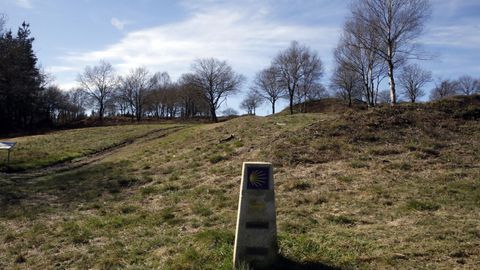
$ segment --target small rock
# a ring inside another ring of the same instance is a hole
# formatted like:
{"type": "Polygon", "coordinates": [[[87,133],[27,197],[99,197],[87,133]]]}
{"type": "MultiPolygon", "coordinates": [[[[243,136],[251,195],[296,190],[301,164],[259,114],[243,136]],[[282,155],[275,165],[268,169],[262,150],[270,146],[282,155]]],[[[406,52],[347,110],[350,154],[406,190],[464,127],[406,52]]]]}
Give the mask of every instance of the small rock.
{"type": "Polygon", "coordinates": [[[235,136],[236,135],[232,134],[230,136],[226,138],[220,139],[219,143],[220,141],[220,143],[227,142],[235,138],[235,136]]]}
{"type": "Polygon", "coordinates": [[[393,253],[393,258],[398,259],[407,259],[407,256],[404,254],[399,253],[395,253],[394,255],[393,253]]]}

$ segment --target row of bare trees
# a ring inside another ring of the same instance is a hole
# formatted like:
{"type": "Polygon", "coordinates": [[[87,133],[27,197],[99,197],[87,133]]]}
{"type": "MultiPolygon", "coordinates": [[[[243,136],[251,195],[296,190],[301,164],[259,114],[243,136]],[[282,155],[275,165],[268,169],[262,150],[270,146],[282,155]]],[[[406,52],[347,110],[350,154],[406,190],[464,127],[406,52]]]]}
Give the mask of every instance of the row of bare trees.
{"type": "Polygon", "coordinates": [[[336,89],[340,96],[345,97],[351,105],[352,99],[361,98],[365,100],[369,106],[374,106],[378,102],[380,85],[384,79],[388,77],[390,104],[396,104],[399,94],[397,90],[397,78],[402,89],[413,102],[417,99],[419,89],[431,80],[431,74],[423,71],[416,65],[407,65],[408,60],[426,58],[414,41],[423,33],[424,24],[431,12],[429,0],[406,0],[402,1],[386,0],[359,0],[353,2],[351,6],[351,14],[345,23],[343,33],[334,55],[336,66],[331,82],[332,88],[336,89]]]}
{"type": "MultiPolygon", "coordinates": [[[[93,67],[86,67],[83,73],[78,76],[80,88],[64,93],[52,86],[46,90],[48,110],[58,123],[85,116],[85,107],[91,107],[96,109],[95,115],[102,119],[104,115],[124,115],[140,121],[145,116],[161,118],[208,116],[214,121],[218,121],[217,111],[228,96],[238,92],[245,79],[234,71],[226,62],[211,58],[196,60],[193,64],[191,73],[183,74],[177,82],[172,82],[167,72],[151,74],[145,67],[133,69],[123,76],[117,76],[111,64],[103,62],[93,67]]],[[[239,106],[249,114],[255,114],[258,107],[265,101],[270,102],[274,114],[276,102],[283,98],[288,99],[292,114],[294,104],[304,104],[310,100],[315,100],[327,95],[327,91],[320,82],[323,72],[322,63],[317,54],[306,46],[293,41],[287,49],[280,51],[272,61],[271,65],[257,73],[250,90],[239,106]]],[[[370,106],[391,101],[390,93],[379,90],[379,85],[384,78],[385,66],[375,55],[350,44],[344,37],[335,52],[335,58],[338,64],[331,79],[331,88],[351,105],[353,99],[364,99],[370,106]]],[[[402,67],[396,79],[400,88],[400,95],[412,102],[425,95],[424,86],[432,80],[432,74],[411,63],[402,67]]],[[[479,92],[480,81],[468,76],[463,76],[456,81],[444,80],[439,82],[432,91],[432,100],[459,93],[470,94],[479,92]]]]}
{"type": "Polygon", "coordinates": [[[146,116],[161,118],[171,118],[176,117],[189,118],[199,116],[209,116],[213,121],[218,122],[217,111],[228,95],[238,92],[245,78],[236,72],[224,61],[212,58],[198,59],[193,63],[191,73],[183,74],[177,82],[172,82],[167,72],[151,74],[145,67],[140,67],[130,70],[125,76],[118,76],[111,64],[103,61],[98,65],[93,67],[87,66],[83,73],[79,74],[77,80],[89,106],[96,109],[96,114],[100,120],[107,114],[112,115],[118,114],[130,116],[139,121],[146,116]]]}
{"type": "MultiPolygon", "coordinates": [[[[294,113],[293,108],[294,104],[303,104],[310,100],[317,99],[326,94],[326,90],[321,83],[320,80],[323,75],[323,64],[317,53],[305,45],[300,44],[296,41],[292,41],[289,47],[279,52],[272,61],[270,66],[258,72],[255,77],[252,85],[246,97],[241,104],[242,109],[244,109],[250,114],[255,114],[255,109],[264,101],[271,103],[272,114],[275,114],[275,106],[278,100],[284,98],[288,100],[290,113],[294,113]]],[[[305,111],[306,106],[302,106],[302,111],[305,111]]]]}
{"type": "MultiPolygon", "coordinates": [[[[431,58],[415,42],[423,33],[424,25],[431,13],[431,6],[429,0],[356,0],[351,3],[351,13],[344,25],[343,32],[338,45],[334,52],[335,68],[331,78],[330,87],[336,95],[348,101],[350,107],[353,100],[362,100],[372,107],[379,103],[397,104],[399,98],[413,103],[426,94],[424,88],[433,81],[432,73],[421,68],[410,60],[423,60],[431,58]],[[389,90],[380,90],[385,79],[388,79],[389,90]]],[[[262,101],[268,101],[272,107],[272,113],[275,113],[275,103],[282,98],[289,99],[290,113],[293,113],[293,103],[305,104],[307,100],[317,99],[325,95],[326,91],[320,82],[323,72],[323,67],[318,55],[309,48],[294,41],[289,48],[279,52],[272,61],[271,66],[259,72],[256,76],[250,91],[240,106],[252,115],[262,101]]],[[[480,92],[480,81],[470,76],[463,76],[456,80],[439,80],[431,93],[431,100],[457,94],[469,95],[480,92]]]]}
{"type": "Polygon", "coordinates": [[[435,83],[435,87],[432,90],[430,94],[430,100],[436,100],[451,96],[458,95],[469,95],[480,94],[480,78],[475,78],[471,76],[467,75],[463,75],[456,80],[444,79],[440,79],[435,83]]]}
{"type": "MultiPolygon", "coordinates": [[[[396,100],[402,99],[413,103],[417,102],[419,98],[426,96],[425,86],[430,83],[435,83],[435,87],[430,92],[430,100],[436,100],[450,96],[459,95],[471,95],[480,93],[480,80],[468,75],[464,75],[456,80],[446,79],[440,79],[434,80],[431,72],[421,68],[416,64],[412,64],[403,66],[396,78],[399,86],[399,90],[396,94],[396,100]]],[[[331,79],[331,86],[333,91],[336,95],[349,103],[350,107],[353,100],[368,100],[369,94],[365,94],[367,89],[353,72],[345,68],[337,67],[331,79]]],[[[370,101],[369,105],[374,106],[379,103],[385,103],[390,102],[389,91],[378,91],[378,85],[374,93],[374,99],[370,101]]]]}
{"type": "MultiPolygon", "coordinates": [[[[121,76],[117,75],[112,65],[102,61],[95,67],[87,66],[83,73],[79,74],[77,79],[87,107],[95,108],[95,114],[100,120],[106,115],[127,115],[139,121],[145,116],[162,118],[206,116],[210,117],[212,121],[218,121],[217,112],[228,96],[239,92],[245,80],[243,76],[237,73],[224,61],[212,58],[194,60],[191,69],[191,73],[183,74],[176,82],[172,82],[167,72],[151,74],[146,68],[141,67],[130,70],[126,75],[121,76]]],[[[326,89],[321,85],[320,80],[323,74],[323,65],[317,53],[306,46],[293,41],[287,49],[280,51],[272,61],[271,66],[259,72],[256,76],[250,91],[240,106],[250,114],[255,114],[255,110],[265,100],[270,102],[272,106],[272,113],[275,113],[275,104],[281,98],[288,98],[290,106],[290,112],[293,113],[293,104],[299,103],[318,98],[326,93],[326,89]]]]}

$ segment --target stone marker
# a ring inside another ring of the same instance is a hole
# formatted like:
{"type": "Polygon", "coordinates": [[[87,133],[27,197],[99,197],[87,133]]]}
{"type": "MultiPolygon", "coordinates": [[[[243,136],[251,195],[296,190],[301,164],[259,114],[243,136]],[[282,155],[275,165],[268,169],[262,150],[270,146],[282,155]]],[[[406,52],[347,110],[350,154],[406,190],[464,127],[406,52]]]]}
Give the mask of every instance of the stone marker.
{"type": "Polygon", "coordinates": [[[236,267],[242,263],[247,263],[256,269],[267,268],[271,267],[275,261],[277,253],[276,220],[275,199],[274,193],[273,170],[271,163],[257,162],[244,162],[242,170],[242,177],[240,190],[234,252],[234,266],[236,267]]]}

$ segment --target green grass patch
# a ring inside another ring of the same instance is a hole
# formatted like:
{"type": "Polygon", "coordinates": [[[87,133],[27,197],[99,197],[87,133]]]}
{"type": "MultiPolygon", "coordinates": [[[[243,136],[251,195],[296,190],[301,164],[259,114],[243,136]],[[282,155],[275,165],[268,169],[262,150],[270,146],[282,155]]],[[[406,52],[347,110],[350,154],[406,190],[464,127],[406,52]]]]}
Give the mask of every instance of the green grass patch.
{"type": "Polygon", "coordinates": [[[440,205],[434,202],[430,201],[411,200],[406,203],[407,208],[412,210],[423,211],[435,211],[440,209],[441,207],[440,205]]]}
{"type": "Polygon", "coordinates": [[[215,164],[220,162],[226,159],[224,156],[220,155],[214,155],[209,158],[210,163],[215,164]]]}
{"type": "Polygon", "coordinates": [[[305,114],[265,117],[242,117],[221,123],[191,126],[160,138],[136,141],[99,161],[71,171],[37,177],[26,175],[0,175],[0,269],[228,269],[232,269],[232,256],[242,162],[260,160],[274,162],[278,244],[282,264],[273,269],[361,269],[476,269],[480,256],[476,253],[480,239],[478,216],[480,205],[480,173],[476,165],[480,163],[480,126],[476,120],[452,120],[451,114],[439,113],[425,104],[411,105],[398,104],[361,111],[347,110],[340,113],[305,114]],[[217,143],[230,134],[235,134],[235,140],[217,143]],[[219,161],[211,158],[216,155],[228,158],[219,161]]]}
{"type": "Polygon", "coordinates": [[[350,162],[350,167],[358,169],[365,168],[369,168],[369,164],[365,162],[357,160],[355,161],[350,162]]]}
{"type": "MultiPolygon", "coordinates": [[[[59,131],[40,135],[11,138],[5,141],[14,141],[18,143],[12,152],[12,158],[10,164],[8,165],[10,169],[19,171],[29,169],[33,169],[68,161],[118,145],[122,144],[149,133],[174,126],[175,125],[155,124],[150,125],[128,125],[75,129],[63,131],[59,131]]],[[[6,168],[5,161],[0,160],[0,170],[6,168]]]]}
{"type": "Polygon", "coordinates": [[[346,225],[354,225],[356,221],[354,220],[356,219],[343,215],[328,215],[327,218],[327,220],[335,224],[346,225]]]}

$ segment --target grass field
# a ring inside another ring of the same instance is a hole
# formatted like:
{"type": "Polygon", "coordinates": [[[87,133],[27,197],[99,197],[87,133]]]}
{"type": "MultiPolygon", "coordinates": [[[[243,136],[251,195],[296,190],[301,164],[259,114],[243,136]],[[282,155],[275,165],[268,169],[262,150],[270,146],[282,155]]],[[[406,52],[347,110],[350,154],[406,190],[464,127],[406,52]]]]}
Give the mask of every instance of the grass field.
{"type": "MultiPolygon", "coordinates": [[[[283,115],[271,117],[241,117],[223,123],[189,126],[160,138],[130,143],[99,161],[74,170],[28,179],[17,180],[5,175],[0,190],[0,269],[231,269],[238,195],[242,162],[259,160],[273,162],[275,170],[277,216],[280,253],[292,269],[475,269],[480,264],[480,122],[476,116],[480,111],[478,100],[454,100],[426,105],[403,105],[358,112],[283,115]],[[233,134],[234,140],[220,142],[233,134]]],[[[94,140],[105,136],[92,132],[89,139],[94,140]]]]}
{"type": "Polygon", "coordinates": [[[12,161],[6,165],[6,155],[2,155],[0,159],[0,169],[7,169],[18,171],[39,168],[54,164],[71,160],[101,151],[130,141],[136,138],[164,128],[172,127],[175,125],[163,125],[151,124],[149,125],[134,125],[114,126],[87,128],[54,132],[44,135],[28,136],[24,137],[0,140],[1,141],[13,141],[17,142],[17,146],[12,153],[12,161]]]}

